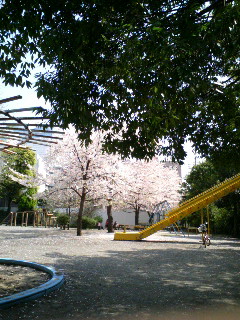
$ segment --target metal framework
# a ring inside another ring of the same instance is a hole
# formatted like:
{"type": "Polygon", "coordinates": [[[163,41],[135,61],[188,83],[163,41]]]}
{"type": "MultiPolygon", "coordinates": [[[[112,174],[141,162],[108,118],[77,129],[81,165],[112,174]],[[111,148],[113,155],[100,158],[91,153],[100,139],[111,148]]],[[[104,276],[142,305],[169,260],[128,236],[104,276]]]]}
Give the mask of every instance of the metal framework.
{"type": "Polygon", "coordinates": [[[165,219],[165,216],[167,213],[171,208],[171,207],[167,200],[165,200],[159,203],[155,206],[151,216],[152,220],[151,223],[156,223],[160,221],[161,220],[165,219]]]}
{"type": "MultiPolygon", "coordinates": [[[[63,131],[53,130],[45,130],[43,127],[43,121],[48,119],[44,117],[34,116],[16,116],[16,113],[29,112],[35,112],[42,107],[29,107],[31,108],[12,109],[4,110],[0,110],[0,151],[7,153],[14,153],[10,149],[14,147],[19,148],[28,148],[25,144],[33,144],[49,146],[52,144],[57,144],[59,140],[62,140],[63,131]]],[[[0,104],[17,100],[22,98],[22,96],[16,96],[0,100],[0,104]]]]}

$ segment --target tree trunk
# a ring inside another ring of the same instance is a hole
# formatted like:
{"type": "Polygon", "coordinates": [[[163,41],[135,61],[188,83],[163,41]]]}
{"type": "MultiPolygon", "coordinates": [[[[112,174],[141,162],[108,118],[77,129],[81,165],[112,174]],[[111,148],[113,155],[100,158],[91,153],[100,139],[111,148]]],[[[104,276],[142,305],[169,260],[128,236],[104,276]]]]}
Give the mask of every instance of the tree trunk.
{"type": "Polygon", "coordinates": [[[111,204],[107,206],[107,210],[108,222],[108,233],[112,233],[114,232],[113,227],[113,221],[112,210],[112,206],[111,204]]]}
{"type": "Polygon", "coordinates": [[[83,186],[82,192],[80,204],[78,215],[77,224],[77,236],[81,236],[82,234],[82,220],[84,205],[85,204],[86,192],[85,188],[83,186]]]}
{"type": "MultiPolygon", "coordinates": [[[[82,220],[83,212],[86,196],[86,189],[84,185],[82,188],[82,191],[80,205],[78,214],[77,225],[77,236],[81,236],[82,234],[82,220]]],[[[85,168],[86,172],[83,176],[83,181],[86,181],[87,179],[87,175],[89,168],[91,160],[88,160],[85,168]]],[[[77,194],[79,195],[78,191],[77,194]]]]}
{"type": "MultiPolygon", "coordinates": [[[[68,210],[68,215],[70,219],[71,216],[71,208],[69,205],[68,210]]],[[[69,231],[70,227],[70,220],[69,218],[69,223],[67,224],[67,228],[69,231]]]]}
{"type": "Polygon", "coordinates": [[[138,225],[139,223],[139,218],[140,206],[136,205],[135,210],[135,225],[138,225]]]}
{"type": "Polygon", "coordinates": [[[8,198],[7,201],[7,207],[8,205],[7,213],[10,214],[11,210],[11,208],[12,198],[8,198]]]}

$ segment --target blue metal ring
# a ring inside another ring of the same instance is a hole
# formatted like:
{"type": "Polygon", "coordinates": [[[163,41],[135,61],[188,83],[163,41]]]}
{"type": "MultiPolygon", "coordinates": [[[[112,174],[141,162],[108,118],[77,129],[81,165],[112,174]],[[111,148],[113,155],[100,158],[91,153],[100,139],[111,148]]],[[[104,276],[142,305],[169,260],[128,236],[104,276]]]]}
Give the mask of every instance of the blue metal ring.
{"type": "Polygon", "coordinates": [[[28,267],[45,272],[51,275],[51,279],[45,283],[37,287],[17,293],[6,297],[0,298],[0,309],[6,308],[11,306],[15,304],[38,298],[43,295],[47,294],[54,290],[58,289],[64,282],[64,277],[61,273],[56,272],[54,268],[49,267],[39,264],[23,260],[0,259],[0,264],[16,265],[28,267]]]}

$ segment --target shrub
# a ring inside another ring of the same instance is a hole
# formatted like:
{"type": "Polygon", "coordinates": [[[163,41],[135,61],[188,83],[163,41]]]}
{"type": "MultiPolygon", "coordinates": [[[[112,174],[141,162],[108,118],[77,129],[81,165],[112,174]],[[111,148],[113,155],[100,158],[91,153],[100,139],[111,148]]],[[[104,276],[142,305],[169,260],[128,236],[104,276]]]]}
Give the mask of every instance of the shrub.
{"type": "Polygon", "coordinates": [[[69,223],[70,219],[70,217],[66,214],[58,214],[57,217],[57,222],[61,227],[65,228],[65,226],[69,223]]]}
{"type": "Polygon", "coordinates": [[[212,210],[213,215],[214,229],[215,233],[222,234],[226,234],[230,235],[233,228],[233,213],[225,208],[219,208],[215,206],[212,210]]]}
{"type": "MultiPolygon", "coordinates": [[[[97,227],[97,223],[103,221],[102,217],[98,216],[93,218],[91,218],[87,216],[83,216],[82,219],[82,229],[92,229],[97,227]]],[[[77,216],[75,216],[71,218],[70,227],[72,228],[76,228],[77,226],[77,216]]]]}
{"type": "Polygon", "coordinates": [[[82,229],[91,229],[96,228],[97,222],[98,221],[92,218],[86,217],[88,216],[83,216],[82,219],[82,229]]]}
{"type": "Polygon", "coordinates": [[[70,227],[72,228],[76,228],[77,226],[77,221],[78,217],[74,215],[75,216],[71,216],[70,221],[70,227]]]}
{"type": "Polygon", "coordinates": [[[97,222],[101,222],[102,223],[103,222],[103,218],[100,216],[96,216],[92,219],[96,220],[96,224],[97,222]]]}

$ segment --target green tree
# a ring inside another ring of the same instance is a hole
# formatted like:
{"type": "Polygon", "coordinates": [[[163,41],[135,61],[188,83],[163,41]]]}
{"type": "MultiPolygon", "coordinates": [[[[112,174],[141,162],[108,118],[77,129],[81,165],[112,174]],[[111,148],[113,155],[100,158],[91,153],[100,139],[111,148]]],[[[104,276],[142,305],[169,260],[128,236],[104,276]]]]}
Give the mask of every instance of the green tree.
{"type": "Polygon", "coordinates": [[[106,130],[104,150],[138,158],[152,157],[157,153],[164,153],[180,161],[186,156],[182,145],[187,138],[192,141],[196,150],[205,156],[216,150],[225,150],[240,155],[239,131],[240,121],[239,99],[240,79],[239,59],[240,41],[240,2],[231,0],[162,0],[124,1],[114,0],[67,1],[43,0],[4,0],[0,10],[1,49],[0,74],[6,84],[31,85],[29,77],[36,64],[49,68],[38,74],[36,86],[38,94],[51,102],[52,109],[43,113],[50,116],[50,124],[59,123],[66,129],[70,123],[74,125],[82,139],[89,143],[91,132],[96,129],[106,130]],[[164,139],[167,143],[159,145],[159,139],[164,139]],[[26,54],[32,59],[26,61],[26,54]]]}
{"type": "Polygon", "coordinates": [[[218,173],[213,164],[213,163],[208,160],[194,166],[189,174],[186,178],[185,182],[182,185],[182,190],[183,200],[187,200],[192,198],[212,187],[219,182],[220,182],[219,178],[220,178],[218,173]]]}
{"type": "MultiPolygon", "coordinates": [[[[213,165],[210,161],[206,161],[194,166],[189,174],[186,178],[185,182],[183,182],[181,191],[183,199],[183,201],[190,199],[194,197],[215,185],[219,180],[218,174],[213,165]]],[[[201,217],[200,212],[196,212],[186,218],[186,221],[191,225],[195,226],[199,226],[201,222],[201,217]]]]}
{"type": "Polygon", "coordinates": [[[18,209],[20,212],[25,211],[31,211],[35,209],[37,205],[37,199],[33,196],[35,196],[37,192],[37,188],[29,188],[19,197],[18,204],[18,209]]]}
{"type": "MultiPolygon", "coordinates": [[[[183,200],[187,200],[210,188],[216,184],[221,182],[237,173],[231,166],[228,167],[224,161],[221,167],[220,164],[219,159],[215,158],[215,159],[208,160],[193,167],[182,186],[183,200]]],[[[236,236],[240,236],[240,209],[239,207],[240,195],[238,190],[220,199],[215,203],[210,205],[211,215],[211,227],[215,232],[228,234],[236,236]]],[[[186,218],[188,222],[193,225],[198,226],[201,220],[200,211],[186,218]]]]}
{"type": "Polygon", "coordinates": [[[32,186],[27,187],[21,184],[21,179],[28,177],[35,177],[35,172],[33,168],[36,162],[36,158],[35,154],[32,150],[26,149],[12,148],[11,151],[14,151],[14,154],[2,154],[1,156],[3,163],[0,175],[0,196],[7,199],[8,207],[8,212],[12,211],[11,210],[11,204],[13,200],[18,204],[20,210],[32,210],[36,205],[36,201],[34,200],[34,196],[37,192],[37,188],[32,186]]]}

